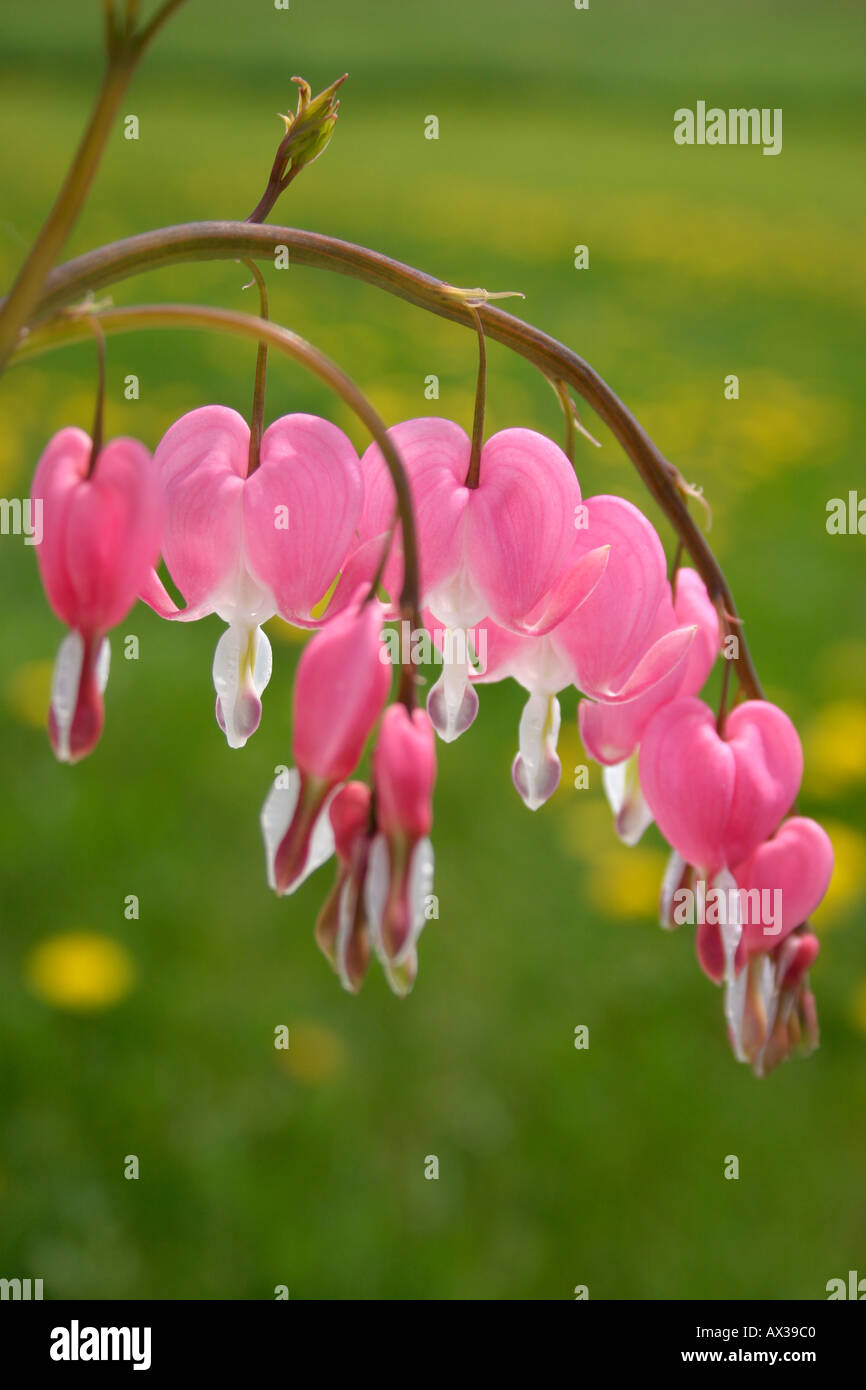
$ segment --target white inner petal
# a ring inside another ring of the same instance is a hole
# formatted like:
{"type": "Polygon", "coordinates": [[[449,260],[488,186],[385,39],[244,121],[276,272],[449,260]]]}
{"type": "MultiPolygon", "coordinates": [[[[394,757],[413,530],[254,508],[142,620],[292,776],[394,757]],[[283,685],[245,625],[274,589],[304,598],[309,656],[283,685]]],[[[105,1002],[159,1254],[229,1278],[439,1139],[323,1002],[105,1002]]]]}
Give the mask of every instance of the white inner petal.
{"type": "Polygon", "coordinates": [[[261,695],[269,682],[272,671],[272,653],[269,640],[259,627],[234,624],[223,633],[216,647],[212,672],[223,727],[230,747],[241,748],[258,726],[261,712],[261,695]]]}
{"type": "Polygon", "coordinates": [[[413,952],[419,936],[425,924],[427,901],[433,890],[434,874],[434,854],[431,841],[426,837],[417,842],[413,850],[409,867],[408,890],[411,930],[406,944],[392,963],[395,967],[404,963],[413,952]]]}
{"type": "Polygon", "coordinates": [[[369,852],[364,890],[366,915],[374,948],[381,959],[385,958],[382,943],[382,924],[389,890],[391,873],[389,852],[387,842],[384,836],[379,834],[372,841],[369,852]]]}
{"type": "Polygon", "coordinates": [[[299,770],[291,768],[286,772],[280,774],[278,781],[272,787],[262,808],[260,821],[265,847],[268,883],[271,890],[276,890],[274,863],[277,850],[291,822],[299,797],[301,781],[299,770]]]}
{"type": "Polygon", "coordinates": [[[613,765],[602,765],[602,779],[605,792],[614,815],[616,832],[624,844],[635,846],[654,819],[643,795],[638,774],[638,757],[636,751],[627,759],[613,765]]]}
{"type": "Polygon", "coordinates": [[[51,704],[57,731],[57,757],[62,761],[70,761],[69,737],[76,707],[84,654],[84,640],[78,631],[70,631],[62,641],[58,650],[52,675],[51,704]]]}
{"type": "Polygon", "coordinates": [[[466,630],[447,628],[444,636],[442,673],[430,690],[427,702],[427,710],[436,731],[445,742],[452,742],[469,727],[476,717],[479,701],[469,675],[470,649],[466,630]]]}
{"type": "Polygon", "coordinates": [[[561,712],[558,699],[551,695],[532,693],[524,706],[519,725],[519,752],[513,764],[512,775],[515,786],[527,806],[534,810],[544,804],[555,791],[560,781],[561,765],[556,750],[561,721],[561,712]]]}

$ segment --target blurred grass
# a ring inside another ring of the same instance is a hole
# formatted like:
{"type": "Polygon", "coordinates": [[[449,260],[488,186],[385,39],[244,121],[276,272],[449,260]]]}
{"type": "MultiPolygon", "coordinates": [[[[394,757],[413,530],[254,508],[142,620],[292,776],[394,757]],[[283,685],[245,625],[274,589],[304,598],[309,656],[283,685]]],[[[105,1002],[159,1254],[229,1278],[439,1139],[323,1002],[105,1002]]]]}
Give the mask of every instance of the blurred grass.
{"type": "MultiPolygon", "coordinates": [[[[221,0],[190,0],[135,79],[124,108],[141,120],[137,144],[116,133],[68,254],[158,224],[248,213],[263,185],[296,72],[320,87],[348,69],[339,127],[327,155],[292,187],[278,216],[373,246],[457,283],[524,290],[522,313],[587,356],[714,505],[714,543],[735,589],[766,685],[804,729],[808,761],[801,808],[832,822],[841,864],[815,979],[825,1040],[819,1054],[758,1082],[727,1054],[719,996],[699,973],[687,935],[663,936],[653,922],[659,837],[629,853],[613,840],[598,780],[529,816],[509,787],[521,692],[485,687],[478,724],[441,756],[435,833],[441,918],[422,937],[420,982],[405,1004],[391,998],[374,971],[359,1000],[342,995],[310,938],[327,871],[288,902],[272,901],[264,885],[256,814],[275,765],[289,756],[288,703],[296,649],[280,644],[262,729],[242,755],[227,751],[213,719],[209,671],[218,620],[176,629],[138,607],[115,636],[105,738],[96,755],[74,771],[55,765],[40,727],[46,668],[60,636],[20,539],[0,540],[0,757],[2,764],[0,1274],[44,1277],[47,1297],[268,1297],[283,1283],[295,1298],[568,1298],[578,1282],[599,1298],[823,1297],[827,1281],[866,1260],[864,1191],[863,721],[866,666],[862,538],[826,536],[825,501],[862,485],[863,189],[853,177],[864,138],[859,66],[864,22],[854,6],[741,0],[723,7],[629,1],[576,13],[567,3],[294,3],[288,13],[221,0]],[[70,1012],[33,989],[34,953],[70,932],[104,939],[101,971],[130,982],[122,1003],[70,1012]],[[784,107],[784,153],[770,160],[755,149],[678,149],[671,138],[673,108],[697,101],[784,107]],[[122,633],[139,634],[139,663],[123,661],[122,633]],[[590,271],[571,268],[576,243],[590,245],[590,271]],[[740,375],[740,401],[722,398],[727,373],[740,375]],[[140,1181],[123,1180],[125,1155],[139,1155],[140,1181]],[[439,1155],[440,1181],[424,1181],[425,1155],[439,1155]],[[576,1024],[590,1026],[589,1051],[572,1048],[576,1024]],[[741,1157],[738,1183],[721,1176],[729,1153],[741,1157]],[[272,1047],[277,1024],[292,1030],[287,1054],[272,1047]],[[422,138],[429,113],[440,117],[439,142],[422,138]],[[140,896],[140,920],[124,919],[127,895],[140,896]]],[[[9,0],[0,19],[0,281],[8,281],[49,205],[85,117],[99,70],[99,6],[9,0]]],[[[424,376],[440,375],[439,411],[469,424],[475,363],[471,336],[347,280],[297,270],[271,278],[273,314],[338,358],[390,421],[425,412],[424,376]]],[[[252,354],[232,341],[160,333],[110,342],[108,428],[155,443],[177,413],[212,400],[248,409],[252,354]],[[123,400],[126,373],[140,375],[141,400],[123,400]]],[[[91,417],[92,349],[77,347],[0,381],[0,490],[22,497],[47,436],[91,417]]],[[[492,345],[488,424],[560,429],[554,398],[540,376],[492,345]]],[[[116,288],[116,302],[182,297],[246,308],[242,269],[225,264],[175,268],[116,288]]],[[[274,360],[268,411],[318,410],[366,442],[314,380],[274,360]]],[[[584,493],[616,489],[652,510],[616,444],[579,455],[584,493]]],[[[580,756],[570,727],[563,756],[565,772],[580,756]]]]}

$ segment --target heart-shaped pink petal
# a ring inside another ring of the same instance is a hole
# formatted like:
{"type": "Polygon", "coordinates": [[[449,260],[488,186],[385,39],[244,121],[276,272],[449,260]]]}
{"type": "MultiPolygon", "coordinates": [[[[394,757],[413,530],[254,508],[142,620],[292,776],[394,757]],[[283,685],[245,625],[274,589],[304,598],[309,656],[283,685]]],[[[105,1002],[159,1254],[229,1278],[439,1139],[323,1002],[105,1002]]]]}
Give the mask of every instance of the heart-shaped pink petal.
{"type": "Polygon", "coordinates": [[[770,951],[791,932],[806,921],[825,896],[833,873],[834,855],[831,841],[825,830],[814,820],[803,817],[792,817],[784,822],[773,837],[763,843],[732,871],[742,894],[748,895],[744,901],[744,925],[738,960],[761,951],[770,951]],[[774,896],[780,893],[781,921],[776,918],[774,896]],[[766,904],[773,909],[772,920],[763,920],[771,917],[761,904],[766,904]]]}
{"type": "Polygon", "coordinates": [[[740,863],[776,828],[795,798],[802,774],[802,749],[795,728],[782,710],[766,701],[748,701],[736,707],[727,718],[723,737],[716,732],[714,712],[696,697],[679,697],[654,715],[644,732],[639,757],[639,775],[645,798],[662,833],[685,860],[709,872],[740,863]]]}

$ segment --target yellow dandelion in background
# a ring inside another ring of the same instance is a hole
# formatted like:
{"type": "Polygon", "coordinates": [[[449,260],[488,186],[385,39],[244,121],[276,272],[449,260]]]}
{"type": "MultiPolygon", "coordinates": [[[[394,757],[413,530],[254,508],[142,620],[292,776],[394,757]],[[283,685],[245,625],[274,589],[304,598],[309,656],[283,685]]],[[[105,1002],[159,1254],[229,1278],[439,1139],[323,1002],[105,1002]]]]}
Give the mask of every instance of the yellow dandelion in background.
{"type": "Polygon", "coordinates": [[[281,1066],[296,1080],[311,1086],[319,1085],[333,1079],[343,1070],[346,1056],[345,1047],[339,1035],[326,1026],[313,1022],[308,1022],[290,1027],[288,1049],[277,1050],[275,1054],[281,1066]]]}
{"type": "Polygon", "coordinates": [[[34,948],[25,962],[24,974],[30,988],[43,1002],[59,1008],[85,1012],[108,1008],[121,1002],[129,993],[133,985],[136,973],[134,962],[125,947],[108,937],[87,931],[70,931],[47,938],[34,948]]]}
{"type": "Polygon", "coordinates": [[[4,702],[12,716],[27,727],[43,729],[47,721],[50,697],[53,666],[51,660],[38,660],[25,663],[10,674],[4,689],[4,702]]]}
{"type": "Polygon", "coordinates": [[[835,692],[841,688],[856,689],[866,688],[866,641],[855,638],[847,638],[831,644],[820,653],[818,668],[826,689],[835,692]]]}
{"type": "MultiPolygon", "coordinates": [[[[571,790],[571,802],[563,803],[558,823],[558,836],[565,852],[584,863],[586,891],[596,908],[607,918],[639,922],[655,922],[655,908],[667,859],[664,851],[650,845],[627,847],[617,840],[609,807],[600,789],[600,770],[591,766],[589,791],[571,790]]],[[[577,747],[576,764],[581,763],[576,733],[572,753],[577,747]]]]}
{"type": "Polygon", "coordinates": [[[862,898],[866,879],[866,837],[851,826],[842,822],[824,820],[823,823],[833,845],[835,859],[833,876],[826,897],[810,918],[819,930],[832,925],[838,918],[844,916],[862,898]]]}
{"type": "Polygon", "coordinates": [[[815,713],[804,734],[804,744],[809,792],[820,796],[830,797],[862,783],[866,777],[866,703],[852,699],[836,701],[823,707],[815,713]]]}
{"type": "Polygon", "coordinates": [[[615,843],[612,847],[593,859],[587,874],[587,886],[591,899],[604,916],[639,923],[655,923],[657,919],[657,902],[666,863],[666,855],[658,850],[641,846],[629,847],[615,843]]]}

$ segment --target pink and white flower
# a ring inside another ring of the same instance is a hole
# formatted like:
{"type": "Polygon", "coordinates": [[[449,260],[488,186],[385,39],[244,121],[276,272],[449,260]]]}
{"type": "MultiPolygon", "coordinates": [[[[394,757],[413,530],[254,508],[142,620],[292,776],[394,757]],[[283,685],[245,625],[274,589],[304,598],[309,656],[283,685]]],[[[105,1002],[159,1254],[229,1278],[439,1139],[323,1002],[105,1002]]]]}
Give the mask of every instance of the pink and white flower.
{"type": "MultiPolygon", "coordinates": [[[[580,487],[568,458],[551,440],[528,429],[507,429],[491,437],[482,447],[478,486],[467,485],[472,443],[459,425],[440,417],[406,421],[390,431],[406,468],[418,527],[421,601],[445,631],[443,672],[428,697],[428,712],[439,736],[450,742],[471,725],[479,706],[467,657],[470,631],[486,619],[510,631],[535,636],[551,631],[596,584],[608,560],[605,549],[574,556],[575,518],[581,502],[580,487]],[[462,632],[464,641],[448,640],[453,632],[462,632]]],[[[387,533],[394,515],[395,492],[378,446],[372,445],[362,458],[367,493],[359,534],[361,546],[387,533]]],[[[395,543],[383,576],[384,587],[394,597],[402,581],[402,552],[395,543]]]]}
{"type": "Polygon", "coordinates": [[[298,626],[315,626],[311,611],[326,594],[343,563],[362,511],[363,483],[358,457],[349,439],[332,423],[303,413],[285,416],[271,424],[261,437],[259,466],[249,475],[250,430],[243,417],[226,407],[212,405],[187,413],[168,430],[154,453],[166,504],[162,552],[171,577],[186,600],[186,608],[178,609],[154,571],[141,595],[161,616],[186,622],[215,612],[228,626],[217,645],[213,666],[217,719],[230,747],[242,747],[261,721],[261,695],[270,680],[273,655],[261,625],[276,614],[298,626]]]}
{"type": "Polygon", "coordinates": [[[91,752],[99,739],[104,721],[103,695],[109,674],[110,649],[107,631],[122,621],[134,604],[139,589],[158,554],[160,539],[160,494],[155,466],[147,449],[135,439],[118,438],[101,447],[90,471],[92,440],[83,430],[69,427],[56,434],[45,449],[34,475],[31,496],[42,505],[43,526],[37,556],[43,586],[54,613],[71,629],[58,650],[52,685],[49,722],[51,744],[59,761],[76,762],[91,752]]]}
{"type": "Polygon", "coordinates": [[[359,597],[315,633],[302,652],[297,669],[293,697],[293,754],[296,766],[280,771],[261,813],[269,885],[281,896],[292,892],[334,852],[334,834],[328,810],[336,789],[351,775],[390,691],[391,667],[380,658],[383,608],[377,599],[364,603],[359,597]]]}

